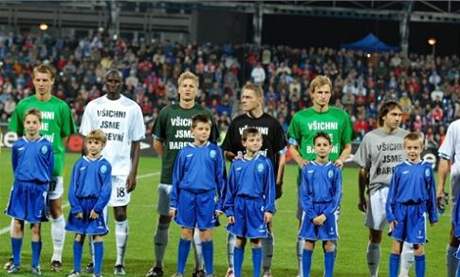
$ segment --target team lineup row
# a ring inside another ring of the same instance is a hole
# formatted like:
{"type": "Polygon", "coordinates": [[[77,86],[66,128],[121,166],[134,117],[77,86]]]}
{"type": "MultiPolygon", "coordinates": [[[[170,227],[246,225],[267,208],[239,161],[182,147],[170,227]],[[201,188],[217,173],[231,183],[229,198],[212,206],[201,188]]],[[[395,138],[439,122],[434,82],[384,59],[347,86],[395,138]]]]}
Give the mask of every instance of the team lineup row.
{"type": "MultiPolygon", "coordinates": [[[[162,165],[158,208],[159,218],[155,235],[155,263],[145,276],[163,276],[163,262],[168,240],[168,230],[172,217],[182,227],[176,275],[181,277],[191,242],[201,248],[193,276],[213,275],[212,263],[213,249],[210,229],[215,219],[214,211],[228,215],[228,276],[241,276],[241,265],[245,242],[248,237],[253,245],[254,276],[271,276],[271,258],[273,254],[273,239],[271,233],[271,217],[274,212],[274,199],[281,196],[286,148],[301,169],[298,216],[300,227],[298,242],[299,276],[308,276],[315,239],[325,241],[325,276],[332,276],[335,256],[336,234],[336,210],[340,202],[341,188],[340,170],[351,151],[352,130],[350,117],[342,110],[329,105],[333,83],[325,76],[318,76],[311,82],[309,92],[313,106],[297,112],[293,117],[286,136],[280,124],[263,110],[263,91],[257,86],[248,83],[241,90],[241,114],[233,119],[222,145],[223,152],[215,144],[218,134],[210,112],[195,102],[199,79],[192,73],[185,72],[179,78],[179,101],[162,109],[155,123],[153,148],[162,157],[162,165]],[[215,176],[223,166],[224,157],[233,162],[227,181],[215,176]],[[220,161],[221,166],[207,173],[193,168],[213,168],[194,159],[220,161]],[[222,196],[216,207],[196,204],[209,202],[216,190],[222,196]],[[195,187],[197,177],[203,187],[195,187]]],[[[18,105],[10,121],[9,129],[24,137],[15,144],[12,155],[17,155],[17,163],[13,165],[15,180],[10,200],[22,197],[24,190],[31,191],[27,200],[41,201],[39,196],[45,188],[48,193],[53,245],[52,270],[61,270],[65,230],[76,232],[74,244],[74,269],[70,276],[78,276],[81,270],[81,251],[85,234],[93,237],[94,275],[100,276],[103,249],[102,236],[107,231],[101,208],[108,204],[114,211],[117,254],[114,271],[118,275],[125,275],[124,258],[128,233],[127,206],[135,186],[139,157],[139,144],[145,133],[140,107],[122,94],[122,75],[114,70],[108,72],[105,79],[106,95],[91,101],[85,110],[79,133],[86,137],[87,154],[74,165],[69,194],[71,214],[66,225],[62,212],[64,139],[76,131],[68,105],[53,96],[54,70],[46,65],[40,65],[33,70],[34,95],[22,100],[18,105]],[[26,156],[28,145],[37,159],[36,168],[16,168],[26,156]],[[96,183],[82,182],[92,174],[99,176],[96,183]],[[40,134],[49,139],[52,145],[40,138],[40,134]],[[52,152],[54,159],[42,158],[52,152]],[[44,186],[30,185],[36,181],[44,186]],[[35,172],[38,177],[23,172],[35,172]],[[40,117],[41,112],[52,116],[40,117]]],[[[367,133],[353,159],[360,165],[360,209],[366,212],[366,223],[370,232],[367,256],[370,275],[377,276],[380,257],[380,244],[385,221],[389,221],[395,241],[390,259],[390,276],[406,276],[414,259],[417,276],[424,276],[425,266],[423,247],[425,218],[416,216],[428,212],[430,222],[436,222],[436,194],[433,175],[426,163],[419,162],[421,146],[419,137],[399,128],[401,121],[401,108],[398,103],[389,101],[380,107],[379,128],[367,133]],[[407,186],[410,180],[420,181],[407,186]],[[399,185],[404,189],[391,190],[399,185]],[[415,224],[404,224],[406,219],[415,224]],[[399,158],[386,159],[388,155],[399,158]]],[[[20,254],[25,220],[38,226],[42,214],[37,211],[29,211],[13,206],[7,208],[13,218],[11,232],[13,258],[7,266],[8,272],[17,272],[20,267],[20,254]]],[[[440,152],[438,198],[444,195],[444,187],[450,164],[457,154],[456,120],[449,128],[440,152]]],[[[33,272],[40,274],[39,260],[41,247],[40,230],[39,226],[32,228],[33,272]]],[[[447,254],[448,276],[455,276],[458,262],[455,256],[458,246],[454,231],[447,254]]],[[[457,196],[453,177],[453,196],[457,196]]],[[[458,216],[452,216],[454,228],[458,216]]]]}

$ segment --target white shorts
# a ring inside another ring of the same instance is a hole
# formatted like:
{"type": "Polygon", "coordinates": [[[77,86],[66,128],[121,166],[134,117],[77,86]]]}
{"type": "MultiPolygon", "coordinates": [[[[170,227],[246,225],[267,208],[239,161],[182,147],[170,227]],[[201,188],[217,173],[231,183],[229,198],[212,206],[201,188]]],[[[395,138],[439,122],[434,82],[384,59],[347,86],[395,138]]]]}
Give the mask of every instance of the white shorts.
{"type": "Polygon", "coordinates": [[[50,183],[50,188],[48,192],[48,199],[51,200],[55,200],[61,198],[63,194],[64,190],[63,180],[63,176],[53,176],[52,179],[52,183],[50,183]]]}
{"type": "Polygon", "coordinates": [[[112,176],[112,188],[110,200],[108,204],[109,206],[113,207],[126,206],[129,204],[130,200],[130,193],[128,193],[127,188],[127,175],[114,175],[116,176],[112,176]]]}
{"type": "Polygon", "coordinates": [[[388,195],[389,187],[384,187],[374,191],[369,195],[367,206],[366,218],[365,225],[369,228],[375,230],[383,231],[387,222],[386,219],[386,204],[388,195]]]}
{"type": "Polygon", "coordinates": [[[169,215],[169,204],[170,199],[169,196],[171,192],[172,188],[172,184],[164,184],[160,183],[158,187],[158,203],[157,210],[160,215],[169,215]]]}

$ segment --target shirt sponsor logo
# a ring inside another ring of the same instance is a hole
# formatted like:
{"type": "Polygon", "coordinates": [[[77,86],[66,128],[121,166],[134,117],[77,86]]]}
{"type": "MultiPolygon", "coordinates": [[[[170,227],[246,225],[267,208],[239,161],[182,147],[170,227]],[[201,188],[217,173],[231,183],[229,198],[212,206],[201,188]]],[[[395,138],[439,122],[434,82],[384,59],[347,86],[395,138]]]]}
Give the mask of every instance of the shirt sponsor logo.
{"type": "Polygon", "coordinates": [[[47,146],[42,146],[41,149],[41,153],[44,155],[48,153],[48,149],[47,146]]]}
{"type": "Polygon", "coordinates": [[[425,171],[425,175],[426,177],[430,177],[431,175],[430,169],[427,168],[425,171]]]}
{"type": "Polygon", "coordinates": [[[333,172],[334,171],[330,170],[328,172],[328,177],[331,178],[333,177],[333,172]]]}
{"type": "Polygon", "coordinates": [[[215,159],[217,154],[215,150],[211,150],[209,153],[210,157],[213,159],[215,159]]]}
{"type": "Polygon", "coordinates": [[[401,173],[403,174],[409,174],[409,170],[406,170],[401,173]]]}
{"type": "Polygon", "coordinates": [[[187,154],[186,157],[189,158],[193,156],[192,152],[191,154],[187,154]]]}
{"type": "Polygon", "coordinates": [[[263,172],[264,170],[264,165],[260,163],[257,165],[257,171],[259,172],[263,172]]]}
{"type": "Polygon", "coordinates": [[[100,169],[100,172],[103,174],[107,172],[107,166],[106,165],[102,165],[100,169]]]}

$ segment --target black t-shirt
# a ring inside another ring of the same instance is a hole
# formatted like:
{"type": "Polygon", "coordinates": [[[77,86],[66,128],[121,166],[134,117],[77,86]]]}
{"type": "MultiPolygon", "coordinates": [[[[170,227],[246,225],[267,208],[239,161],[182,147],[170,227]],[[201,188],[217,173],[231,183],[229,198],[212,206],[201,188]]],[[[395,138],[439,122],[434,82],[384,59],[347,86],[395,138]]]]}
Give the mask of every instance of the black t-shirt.
{"type": "Polygon", "coordinates": [[[255,127],[261,132],[263,139],[263,143],[261,151],[265,151],[267,156],[271,161],[274,168],[275,176],[275,180],[276,178],[278,170],[279,152],[287,147],[287,140],[283,129],[279,122],[274,118],[265,112],[260,118],[253,118],[245,114],[240,115],[233,119],[229,127],[224,140],[221,146],[223,150],[237,154],[239,150],[244,153],[245,149],[242,144],[241,140],[241,136],[244,130],[249,127],[255,127]]]}

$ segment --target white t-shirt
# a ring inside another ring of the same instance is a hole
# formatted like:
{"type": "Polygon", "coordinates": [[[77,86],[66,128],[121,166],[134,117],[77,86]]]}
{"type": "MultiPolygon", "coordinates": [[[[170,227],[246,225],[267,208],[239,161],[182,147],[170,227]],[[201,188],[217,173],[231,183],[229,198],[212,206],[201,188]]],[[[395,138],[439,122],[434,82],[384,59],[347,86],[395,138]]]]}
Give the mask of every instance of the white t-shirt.
{"type": "Polygon", "coordinates": [[[145,127],[141,110],[138,104],[130,99],[122,95],[118,100],[111,100],[105,95],[89,102],[85,109],[79,131],[83,136],[87,136],[91,130],[98,129],[102,129],[107,137],[107,143],[103,151],[103,156],[112,164],[112,175],[128,175],[131,169],[131,142],[140,140],[145,138],[145,127]]]}
{"type": "Polygon", "coordinates": [[[456,175],[460,174],[460,120],[454,120],[449,126],[444,140],[441,146],[438,151],[438,155],[442,158],[451,161],[451,174],[456,175]]]}

